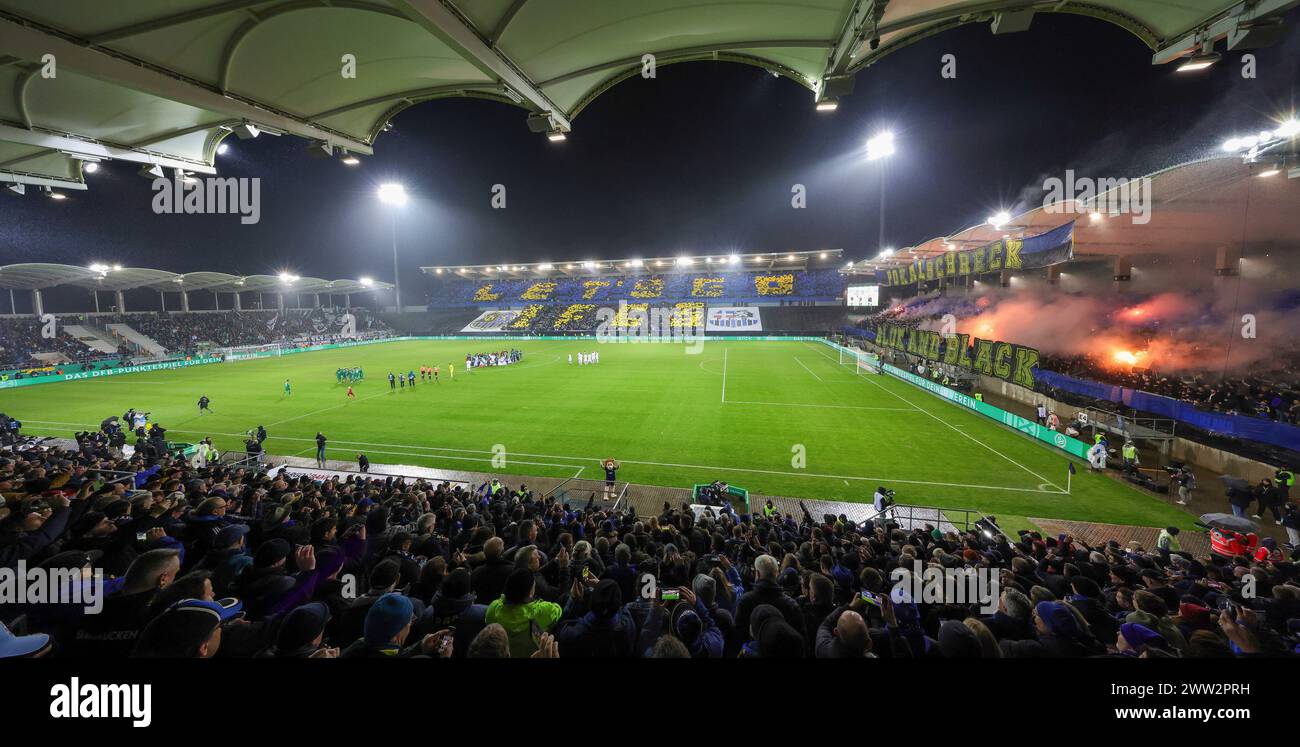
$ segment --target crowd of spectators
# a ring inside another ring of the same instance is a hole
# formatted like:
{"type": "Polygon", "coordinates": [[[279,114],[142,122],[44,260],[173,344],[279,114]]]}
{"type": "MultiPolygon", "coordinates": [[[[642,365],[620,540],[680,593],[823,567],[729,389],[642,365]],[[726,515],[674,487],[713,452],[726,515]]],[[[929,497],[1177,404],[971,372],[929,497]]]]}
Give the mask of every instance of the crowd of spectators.
{"type": "MultiPolygon", "coordinates": [[[[1040,352],[1038,369],[1064,374],[1074,378],[1126,387],[1187,402],[1207,411],[1254,416],[1287,423],[1300,423],[1300,390],[1294,382],[1300,382],[1300,375],[1295,367],[1289,367],[1270,380],[1251,376],[1225,378],[1217,374],[1162,374],[1140,367],[1121,367],[1090,354],[1063,355],[1040,352]]],[[[887,323],[912,329],[920,328],[923,322],[938,320],[912,316],[889,309],[862,319],[855,326],[870,338],[879,323],[887,323]]]]}
{"type": "Polygon", "coordinates": [[[430,308],[439,308],[538,303],[551,306],[587,303],[609,305],[620,302],[687,302],[732,303],[786,300],[793,301],[833,301],[843,297],[845,281],[836,269],[789,270],[773,269],[759,272],[731,271],[655,274],[604,275],[575,278],[527,279],[471,279],[456,277],[441,278],[430,302],[430,308]]]}
{"type": "MultiPolygon", "coordinates": [[[[292,309],[282,312],[263,311],[183,312],[154,312],[119,315],[113,321],[123,322],[157,342],[170,354],[193,354],[203,346],[227,347],[290,342],[301,338],[339,333],[342,325],[338,314],[320,309],[292,309]]],[[[353,309],[359,331],[380,331],[388,329],[379,319],[362,310],[353,309]]]]}
{"type": "MultiPolygon", "coordinates": [[[[1185,401],[1205,410],[1230,414],[1250,415],[1288,423],[1300,423],[1300,392],[1285,383],[1250,377],[1223,378],[1217,375],[1163,375],[1141,368],[1124,369],[1109,365],[1090,355],[1061,356],[1042,354],[1038,367],[1078,378],[1122,386],[1185,401]]],[[[1284,379],[1300,380],[1288,374],[1284,379]]]]}
{"type": "Polygon", "coordinates": [[[17,636],[5,649],[8,653],[65,657],[282,657],[841,658],[1240,657],[1294,655],[1300,630],[1300,583],[1294,557],[1269,544],[1247,557],[1193,557],[1170,546],[1092,545],[1074,537],[901,527],[890,521],[853,523],[840,516],[723,513],[701,517],[666,504],[655,516],[562,503],[493,483],[476,489],[389,477],[326,479],[216,465],[197,468],[167,456],[125,458],[102,439],[83,439],[80,451],[27,442],[0,453],[0,568],[80,569],[83,580],[102,570],[109,593],[97,616],[71,605],[35,604],[0,607],[0,618],[17,636]],[[916,566],[996,572],[1001,589],[996,612],[961,603],[925,601],[893,588],[892,571],[916,566]],[[101,483],[106,468],[126,477],[101,483]]]}
{"type": "Polygon", "coordinates": [[[11,369],[47,366],[50,362],[35,355],[50,353],[57,354],[56,362],[82,362],[104,357],[104,353],[90,348],[79,340],[55,327],[58,334],[49,338],[41,336],[46,324],[33,317],[7,317],[0,320],[0,368],[11,369]]]}

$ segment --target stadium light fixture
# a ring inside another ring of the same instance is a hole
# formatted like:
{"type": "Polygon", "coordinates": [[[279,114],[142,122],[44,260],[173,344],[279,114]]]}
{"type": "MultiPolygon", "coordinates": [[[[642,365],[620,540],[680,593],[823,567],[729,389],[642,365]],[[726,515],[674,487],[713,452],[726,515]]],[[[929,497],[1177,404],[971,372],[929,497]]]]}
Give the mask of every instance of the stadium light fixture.
{"type": "Polygon", "coordinates": [[[553,265],[549,263],[542,263],[537,266],[536,270],[545,272],[553,270],[553,265]]]}
{"type": "Polygon", "coordinates": [[[1177,68],[1177,72],[1181,73],[1198,71],[1208,68],[1222,59],[1222,54],[1212,51],[1212,44],[1210,44],[1208,49],[1201,53],[1190,56],[1177,68]]]}
{"type": "Polygon", "coordinates": [[[740,261],[740,257],[736,254],[730,254],[727,260],[729,264],[738,264],[740,261]]]}
{"type": "Polygon", "coordinates": [[[108,265],[100,263],[92,263],[87,267],[93,272],[103,274],[107,273],[109,269],[108,265]]]}
{"type": "Polygon", "coordinates": [[[408,200],[408,196],[402,184],[393,182],[382,184],[379,188],[377,193],[380,200],[385,203],[397,206],[401,206],[406,204],[408,200]]]}
{"type": "Polygon", "coordinates": [[[838,99],[824,99],[817,102],[815,107],[817,112],[834,112],[838,107],[838,99]]]}
{"type": "Polygon", "coordinates": [[[157,164],[146,164],[141,167],[137,173],[141,176],[146,178],[153,179],[165,178],[165,173],[163,167],[157,164]]]}
{"type": "Polygon", "coordinates": [[[820,252],[819,257],[820,259],[825,260],[827,257],[827,253],[823,251],[824,252],[820,252]]]}
{"type": "Polygon", "coordinates": [[[67,199],[67,197],[65,194],[51,190],[48,190],[47,193],[48,197],[54,200],[59,201],[67,199]]]}
{"type": "Polygon", "coordinates": [[[299,279],[300,277],[287,272],[282,272],[277,276],[281,282],[285,284],[291,284],[299,279]]]}
{"type": "Polygon", "coordinates": [[[873,161],[888,157],[895,153],[894,134],[890,131],[883,131],[866,140],[866,158],[873,161]]]}
{"type": "Polygon", "coordinates": [[[630,259],[630,265],[635,268],[641,268],[643,265],[643,261],[640,259],[630,259]]]}
{"type": "Polygon", "coordinates": [[[359,283],[363,286],[369,287],[372,286],[374,281],[368,277],[363,277],[359,279],[359,283]]]}
{"type": "Polygon", "coordinates": [[[225,143],[222,143],[217,146],[216,153],[218,155],[225,155],[229,150],[229,145],[225,143]]]}
{"type": "Polygon", "coordinates": [[[591,261],[584,261],[582,264],[583,269],[591,270],[596,268],[595,262],[591,261]]]}
{"type": "Polygon", "coordinates": [[[987,218],[987,223],[997,229],[1011,221],[1011,216],[1009,212],[1005,211],[1000,211],[987,218]]]}
{"type": "Polygon", "coordinates": [[[1103,220],[1105,216],[1101,213],[1097,211],[1092,211],[1089,215],[1091,222],[1095,223],[1103,220]]]}
{"type": "Polygon", "coordinates": [[[1272,133],[1276,137],[1286,139],[1294,138],[1300,135],[1300,119],[1293,117],[1281,123],[1272,133]]]}
{"type": "Polygon", "coordinates": [[[1275,167],[1271,167],[1255,175],[1261,178],[1274,176],[1280,173],[1280,169],[1275,167]]]}
{"type": "Polygon", "coordinates": [[[552,142],[564,142],[567,138],[566,134],[560,130],[553,130],[547,133],[547,139],[552,142]]]}
{"type": "Polygon", "coordinates": [[[83,165],[83,171],[89,174],[97,172],[99,169],[98,163],[94,162],[85,162],[83,165]]]}
{"type": "Polygon", "coordinates": [[[360,160],[355,156],[349,153],[345,152],[343,156],[340,160],[344,165],[355,166],[360,164],[360,160]]]}
{"type": "Polygon", "coordinates": [[[678,257],[675,262],[676,262],[677,266],[683,267],[690,266],[694,264],[694,260],[688,257],[678,257]]]}

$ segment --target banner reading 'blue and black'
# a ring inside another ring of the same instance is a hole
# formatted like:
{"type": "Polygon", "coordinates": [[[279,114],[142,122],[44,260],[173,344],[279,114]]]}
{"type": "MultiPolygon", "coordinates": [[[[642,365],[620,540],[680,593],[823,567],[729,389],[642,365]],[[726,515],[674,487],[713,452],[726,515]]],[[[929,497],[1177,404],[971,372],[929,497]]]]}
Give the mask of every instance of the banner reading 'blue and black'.
{"type": "Polygon", "coordinates": [[[878,280],[885,286],[915,285],[921,282],[943,278],[956,278],[1010,270],[1037,269],[1068,261],[1072,258],[1074,221],[1046,233],[1026,238],[1005,238],[971,250],[951,251],[939,256],[916,260],[909,265],[894,268],[878,273],[878,280]]]}

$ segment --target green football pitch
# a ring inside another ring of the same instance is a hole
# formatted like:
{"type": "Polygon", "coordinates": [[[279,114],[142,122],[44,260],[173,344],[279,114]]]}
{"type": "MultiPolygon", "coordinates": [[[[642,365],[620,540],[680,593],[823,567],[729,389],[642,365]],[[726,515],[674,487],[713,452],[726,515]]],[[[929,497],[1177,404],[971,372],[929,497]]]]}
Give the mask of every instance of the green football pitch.
{"type": "Polygon", "coordinates": [[[722,479],[755,493],[835,500],[869,501],[878,484],[896,489],[900,503],[982,510],[1015,527],[1026,516],[1154,526],[1192,526],[1190,515],[1111,478],[1088,474],[1081,462],[1066,493],[1068,457],[1017,432],[889,376],[859,375],[829,347],[810,342],[750,342],[711,340],[703,344],[597,344],[592,340],[536,341],[406,341],[0,391],[0,410],[22,420],[25,432],[65,436],[132,407],[150,412],[174,440],[194,441],[210,435],[220,449],[241,449],[245,431],[264,424],[270,435],[266,451],[278,455],[312,455],[317,430],[329,437],[329,458],[351,460],[362,451],[374,462],[523,475],[603,477],[598,460],[611,456],[621,461],[620,481],[680,487],[722,479]],[[514,345],[525,353],[516,365],[465,371],[464,354],[514,345]],[[386,373],[416,369],[422,364],[440,366],[443,380],[390,391],[386,373]],[[356,400],[345,398],[346,385],[335,383],[337,367],[362,366],[367,379],[355,385],[356,400]],[[568,356],[599,349],[600,364],[579,367],[568,356]],[[201,394],[210,397],[213,413],[200,415],[196,403],[201,394]],[[292,396],[283,396],[284,379],[292,382],[292,396]]]}

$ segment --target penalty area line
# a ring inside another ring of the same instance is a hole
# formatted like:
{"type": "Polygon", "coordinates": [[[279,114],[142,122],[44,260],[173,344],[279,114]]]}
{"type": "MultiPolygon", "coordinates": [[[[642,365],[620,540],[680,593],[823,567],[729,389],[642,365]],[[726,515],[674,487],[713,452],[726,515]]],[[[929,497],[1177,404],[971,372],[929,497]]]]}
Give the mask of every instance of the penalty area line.
{"type": "MultiPolygon", "coordinates": [[[[839,475],[804,472],[794,472],[753,468],[657,462],[645,460],[619,459],[622,463],[710,472],[724,471],[776,475],[788,477],[877,482],[986,490],[1066,495],[1065,491],[1047,481],[1043,482],[1058,489],[1052,490],[991,485],[916,480],[887,477],[839,475]]],[[[372,446],[387,449],[408,449],[410,452],[374,452],[436,459],[441,458],[491,462],[488,458],[477,457],[471,458],[424,452],[447,452],[467,454],[494,454],[487,450],[464,449],[330,439],[330,443],[357,446],[372,446]]],[[[516,452],[514,456],[544,459],[558,459],[576,462],[600,462],[600,458],[516,452]]],[[[235,434],[175,429],[175,432],[213,435],[242,438],[247,434],[235,434]]],[[[314,438],[270,435],[268,440],[312,442],[314,438]]],[[[542,466],[582,467],[572,464],[534,463],[512,460],[507,452],[507,460],[516,464],[538,464],[542,466]]],[[[32,420],[31,423],[93,427],[82,424],[32,420]]],[[[352,451],[336,447],[326,447],[338,450],[352,451]]]]}

